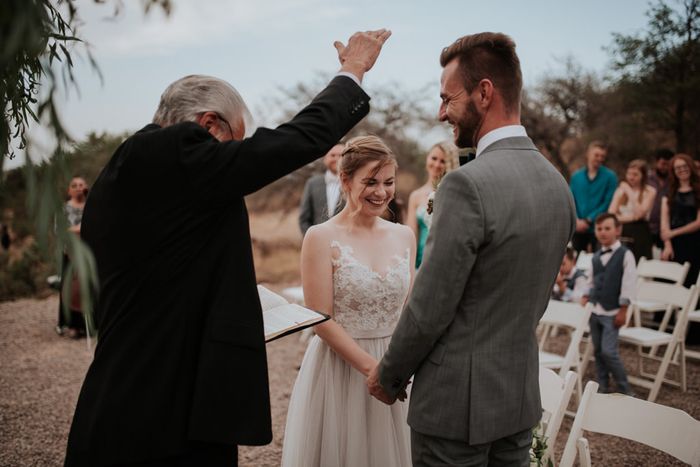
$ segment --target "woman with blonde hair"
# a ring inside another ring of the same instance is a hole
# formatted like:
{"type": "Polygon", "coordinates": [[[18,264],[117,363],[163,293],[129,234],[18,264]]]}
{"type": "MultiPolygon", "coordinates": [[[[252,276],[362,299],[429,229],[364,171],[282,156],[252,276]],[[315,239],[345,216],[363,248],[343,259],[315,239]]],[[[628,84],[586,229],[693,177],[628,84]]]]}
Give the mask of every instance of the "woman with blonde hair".
{"type": "Polygon", "coordinates": [[[428,201],[431,193],[435,191],[440,180],[448,172],[459,166],[457,148],[449,141],[434,144],[427,153],[425,168],[428,178],[424,184],[410,194],[408,203],[406,225],[412,229],[417,240],[416,269],[420,266],[431,222],[431,216],[428,210],[428,201]]]}
{"type": "Polygon", "coordinates": [[[624,180],[620,182],[619,186],[614,193],[608,212],[615,214],[622,226],[622,241],[628,244],[637,262],[643,256],[649,259],[652,257],[652,251],[653,241],[649,224],[649,218],[656,195],[656,189],[647,184],[648,165],[643,159],[635,159],[628,164],[624,180]]]}
{"type": "Polygon", "coordinates": [[[290,399],[283,449],[282,466],[312,467],[317,466],[410,466],[410,432],[407,422],[407,403],[399,403],[387,406],[368,395],[365,379],[387,349],[412,284],[415,240],[410,228],[380,218],[395,193],[396,159],[389,149],[378,137],[366,136],[349,140],[340,158],[338,171],[346,204],[340,213],[323,223],[310,227],[304,238],[300,257],[305,306],[331,315],[332,319],[315,327],[316,334],[309,343],[290,399]]]}

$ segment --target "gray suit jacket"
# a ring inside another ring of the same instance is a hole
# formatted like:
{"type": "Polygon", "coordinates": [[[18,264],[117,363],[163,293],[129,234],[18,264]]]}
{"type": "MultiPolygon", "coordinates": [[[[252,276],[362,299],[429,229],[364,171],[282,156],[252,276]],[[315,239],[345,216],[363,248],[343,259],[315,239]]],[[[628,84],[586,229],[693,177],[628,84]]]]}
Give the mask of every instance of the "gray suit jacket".
{"type": "MultiPolygon", "coordinates": [[[[299,225],[303,236],[310,226],[324,222],[329,219],[327,204],[326,187],[324,174],[319,174],[311,177],[307,182],[304,190],[300,207],[299,220],[299,225]]],[[[338,213],[344,205],[341,196],[335,210],[334,215],[338,213]]]]}
{"type": "Polygon", "coordinates": [[[574,232],[576,217],[574,203],[566,181],[537,150],[528,137],[514,137],[498,141],[487,147],[477,159],[448,174],[442,181],[436,194],[434,215],[423,262],[417,274],[414,287],[380,366],[380,383],[389,394],[396,395],[414,374],[408,421],[414,430],[431,436],[477,444],[489,442],[535,426],[541,417],[538,377],[538,353],[535,329],[546,307],[567,244],[574,232]]]}

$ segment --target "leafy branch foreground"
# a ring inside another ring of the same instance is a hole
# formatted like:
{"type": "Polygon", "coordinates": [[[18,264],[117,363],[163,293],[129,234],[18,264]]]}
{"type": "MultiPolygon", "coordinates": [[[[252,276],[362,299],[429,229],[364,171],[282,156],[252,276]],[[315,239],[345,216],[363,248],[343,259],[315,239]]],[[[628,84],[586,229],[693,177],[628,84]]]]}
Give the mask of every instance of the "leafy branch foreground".
{"type": "MultiPolygon", "coordinates": [[[[92,290],[97,290],[97,275],[93,256],[89,249],[77,236],[68,234],[61,196],[62,190],[56,190],[57,184],[65,185],[70,176],[70,168],[66,162],[65,149],[73,140],[67,132],[59,115],[56,98],[60,86],[65,90],[79,87],[73,72],[74,64],[73,55],[76,51],[84,55],[99,74],[99,69],[86,44],[79,36],[77,29],[79,22],[77,0],[5,0],[0,3],[0,95],[2,99],[3,118],[0,124],[0,174],[6,157],[15,158],[15,148],[26,153],[25,175],[27,187],[27,207],[35,222],[36,237],[40,250],[45,254],[54,231],[58,240],[57,253],[64,249],[71,258],[71,265],[68,274],[76,273],[80,280],[81,301],[89,325],[92,321],[92,290]],[[32,162],[32,154],[28,139],[28,130],[32,124],[39,124],[48,129],[54,142],[50,151],[52,163],[38,170],[32,162]]],[[[156,5],[169,14],[171,7],[171,0],[141,0],[145,13],[156,5]]],[[[123,6],[121,0],[115,0],[115,16],[123,6]]],[[[107,0],[93,0],[103,5],[107,0]]],[[[0,195],[5,190],[0,184],[0,195]]]]}

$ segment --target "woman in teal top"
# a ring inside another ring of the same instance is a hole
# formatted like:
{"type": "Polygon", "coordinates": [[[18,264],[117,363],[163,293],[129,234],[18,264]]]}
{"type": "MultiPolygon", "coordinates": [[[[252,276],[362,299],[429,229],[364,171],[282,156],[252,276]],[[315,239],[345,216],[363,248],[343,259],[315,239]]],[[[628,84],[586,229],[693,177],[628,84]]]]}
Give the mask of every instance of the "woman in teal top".
{"type": "Polygon", "coordinates": [[[431,224],[432,214],[427,213],[427,206],[419,206],[416,211],[416,216],[418,228],[417,243],[417,252],[415,268],[416,268],[420,265],[428,235],[428,232],[431,224]]]}
{"type": "Polygon", "coordinates": [[[428,177],[424,185],[413,191],[409,196],[408,209],[406,223],[413,231],[417,241],[416,268],[420,266],[431,222],[431,214],[427,213],[428,200],[431,193],[435,191],[437,185],[444,174],[458,166],[457,148],[450,142],[444,142],[433,145],[427,154],[425,167],[428,177]]]}

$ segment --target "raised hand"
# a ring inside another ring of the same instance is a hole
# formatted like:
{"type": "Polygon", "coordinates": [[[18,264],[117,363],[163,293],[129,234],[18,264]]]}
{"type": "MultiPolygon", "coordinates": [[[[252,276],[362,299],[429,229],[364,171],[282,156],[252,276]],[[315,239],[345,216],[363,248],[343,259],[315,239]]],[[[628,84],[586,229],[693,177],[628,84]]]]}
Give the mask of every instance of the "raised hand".
{"type": "Polygon", "coordinates": [[[350,72],[356,76],[361,80],[365,72],[369,71],[373,66],[377,59],[384,43],[391,36],[391,31],[384,29],[373,31],[357,32],[351,36],[346,47],[341,41],[335,41],[334,45],[338,53],[338,57],[341,64],[341,71],[350,72]]]}

